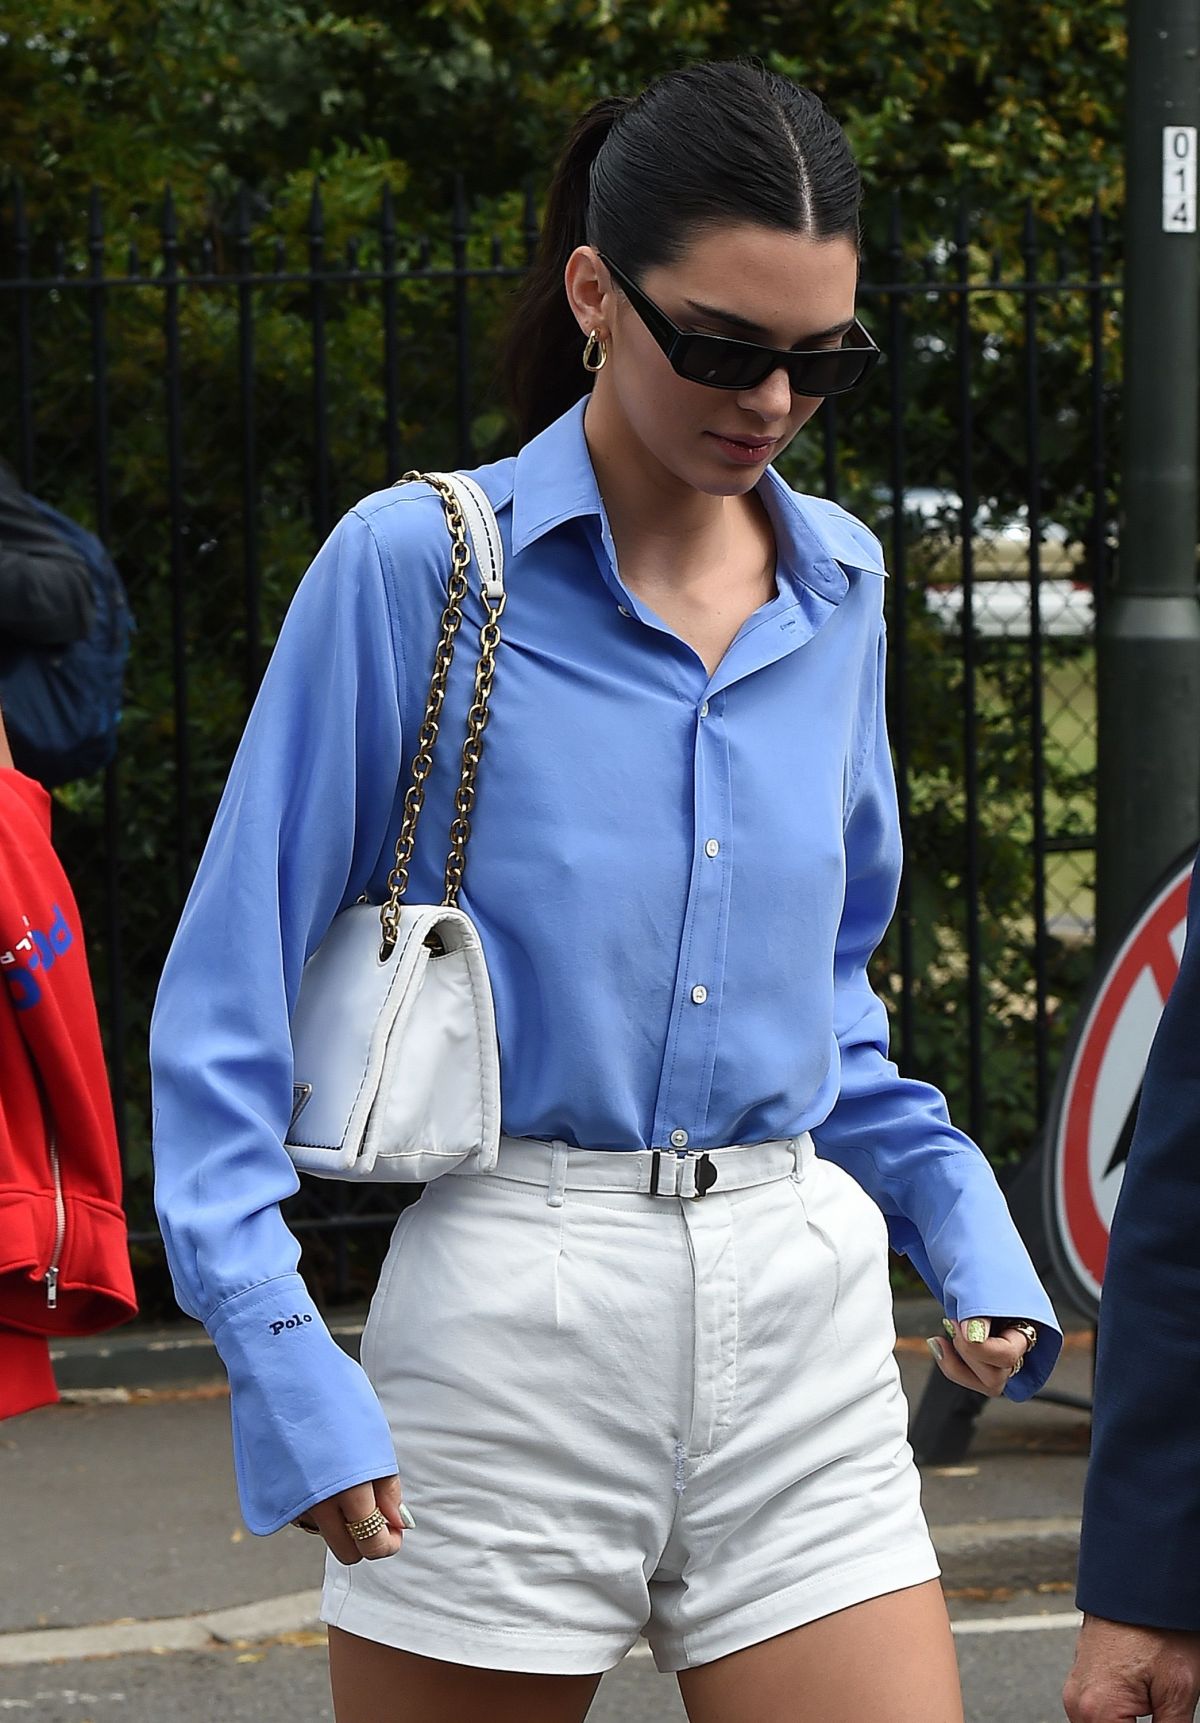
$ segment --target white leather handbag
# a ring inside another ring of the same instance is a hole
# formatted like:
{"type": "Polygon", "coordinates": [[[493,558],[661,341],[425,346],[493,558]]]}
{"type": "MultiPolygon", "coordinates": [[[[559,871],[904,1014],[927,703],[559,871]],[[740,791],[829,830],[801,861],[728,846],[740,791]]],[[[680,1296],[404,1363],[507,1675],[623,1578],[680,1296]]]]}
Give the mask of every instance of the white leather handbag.
{"type": "Polygon", "coordinates": [[[293,1109],[285,1146],[298,1170],[323,1177],[355,1181],[424,1182],[456,1167],[485,1172],[497,1163],[500,1130],[500,1071],[493,1001],[480,937],[469,917],[457,907],[505,599],[502,546],[494,512],[481,489],[462,475],[410,473],[398,483],[425,481],[441,497],[453,546],[450,580],[427,706],[419,735],[386,902],[378,906],[362,900],[339,913],[305,966],[291,1024],[293,1048],[293,1109]],[[414,906],[402,903],[462,612],[473,543],[485,614],[450,841],[443,904],[414,906]]]}

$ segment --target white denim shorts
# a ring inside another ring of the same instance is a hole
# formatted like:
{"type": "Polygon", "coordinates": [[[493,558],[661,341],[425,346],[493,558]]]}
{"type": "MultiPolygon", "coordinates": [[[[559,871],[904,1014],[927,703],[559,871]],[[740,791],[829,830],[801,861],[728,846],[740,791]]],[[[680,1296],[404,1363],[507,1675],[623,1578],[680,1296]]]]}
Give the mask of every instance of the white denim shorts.
{"type": "Polygon", "coordinates": [[[404,1498],[416,1521],[396,1556],[347,1568],[328,1555],[321,1618],[353,1634],[431,1657],[477,1667],[547,1673],[603,1672],[645,1635],[662,1671],[698,1665],[859,1602],[935,1578],[940,1570],[925,1524],[896,1360],[883,1216],[849,1174],[815,1156],[809,1137],[693,1155],[606,1152],[504,1138],[496,1173],[439,1178],[399,1217],[363,1337],[362,1360],[391,1422],[404,1498]]]}

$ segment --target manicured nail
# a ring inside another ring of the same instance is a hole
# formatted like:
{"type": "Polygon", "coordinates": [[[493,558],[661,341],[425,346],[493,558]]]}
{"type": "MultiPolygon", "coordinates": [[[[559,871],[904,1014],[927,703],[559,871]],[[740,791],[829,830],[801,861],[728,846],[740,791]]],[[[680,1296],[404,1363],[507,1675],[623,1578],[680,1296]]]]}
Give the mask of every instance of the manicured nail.
{"type": "Polygon", "coordinates": [[[988,1320],[983,1318],[976,1318],[968,1321],[965,1326],[965,1332],[967,1340],[972,1343],[982,1343],[988,1339],[990,1326],[988,1320]]]}
{"type": "Polygon", "coordinates": [[[415,1529],[416,1522],[406,1504],[400,1502],[398,1510],[402,1526],[407,1530],[415,1529]]]}
{"type": "Polygon", "coordinates": [[[944,1360],[944,1353],[942,1344],[937,1338],[926,1338],[926,1344],[929,1350],[937,1362],[940,1363],[944,1360]]]}
{"type": "Polygon", "coordinates": [[[942,1325],[948,1337],[952,1340],[957,1336],[953,1322],[948,1319],[944,1318],[942,1325]]]}

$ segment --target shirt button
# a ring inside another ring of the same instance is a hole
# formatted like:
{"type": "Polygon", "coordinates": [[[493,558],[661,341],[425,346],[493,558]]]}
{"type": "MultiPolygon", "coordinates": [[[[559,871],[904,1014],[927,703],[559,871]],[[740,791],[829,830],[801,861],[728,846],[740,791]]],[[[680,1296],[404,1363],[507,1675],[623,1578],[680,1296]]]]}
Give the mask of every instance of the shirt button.
{"type": "Polygon", "coordinates": [[[692,989],[691,996],[692,1002],[698,1006],[706,1002],[708,995],[707,988],[702,985],[697,985],[692,989]]]}
{"type": "Polygon", "coordinates": [[[710,858],[715,858],[719,853],[720,849],[720,845],[718,841],[714,839],[708,839],[704,846],[706,856],[710,858]]]}
{"type": "Polygon", "coordinates": [[[672,1132],[670,1136],[671,1145],[677,1148],[682,1148],[687,1146],[689,1140],[688,1133],[684,1130],[680,1129],[672,1132]]]}
{"type": "Polygon", "coordinates": [[[631,617],[631,613],[628,608],[622,605],[618,605],[618,611],[621,616],[627,618],[631,617]]]}
{"type": "Polygon", "coordinates": [[[707,717],[709,714],[709,702],[705,701],[700,708],[699,715],[702,719],[707,717]]]}

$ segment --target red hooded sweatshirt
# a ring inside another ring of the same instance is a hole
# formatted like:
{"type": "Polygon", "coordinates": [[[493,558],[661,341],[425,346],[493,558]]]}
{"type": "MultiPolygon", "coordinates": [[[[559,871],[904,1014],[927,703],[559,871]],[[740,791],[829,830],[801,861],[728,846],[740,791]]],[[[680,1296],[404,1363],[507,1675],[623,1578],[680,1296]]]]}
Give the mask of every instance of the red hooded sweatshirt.
{"type": "Polygon", "coordinates": [[[48,1359],[47,1337],[100,1332],[137,1314],[121,1195],[120,1163],[97,1016],[74,897],[50,842],[50,798],[41,786],[12,769],[0,769],[0,1417],[57,1399],[48,1359]]]}

